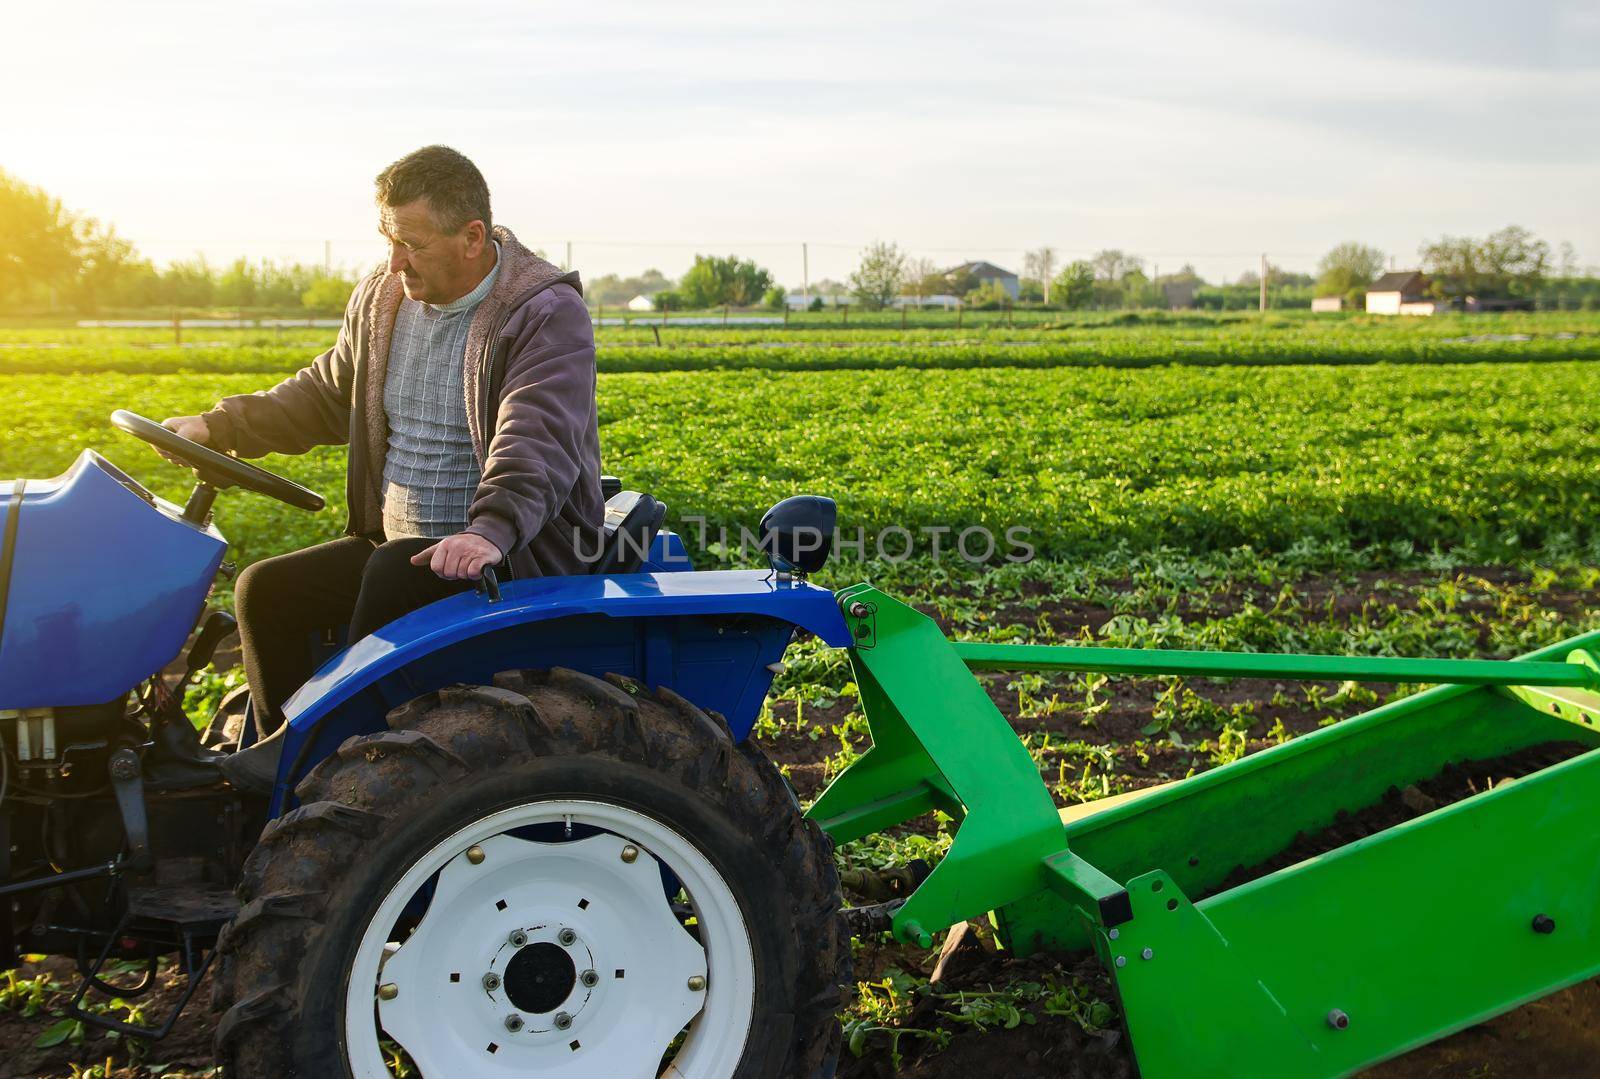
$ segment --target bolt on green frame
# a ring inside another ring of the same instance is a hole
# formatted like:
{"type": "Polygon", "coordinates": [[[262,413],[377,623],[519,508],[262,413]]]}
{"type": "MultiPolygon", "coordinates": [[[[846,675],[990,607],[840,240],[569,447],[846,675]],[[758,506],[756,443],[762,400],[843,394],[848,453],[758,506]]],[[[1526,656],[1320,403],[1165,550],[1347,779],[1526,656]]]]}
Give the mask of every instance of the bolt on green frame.
{"type": "Polygon", "coordinates": [[[958,822],[948,854],[892,916],[896,938],[928,947],[936,931],[988,914],[1003,943],[1021,956],[1041,949],[1093,949],[1114,978],[1141,1074],[1147,1077],[1221,1075],[1324,1076],[1346,1074],[1600,972],[1600,720],[1600,631],[1509,661],[1437,660],[951,643],[928,617],[864,584],[837,594],[855,642],[849,653],[873,745],[823,792],[809,813],[838,843],[877,833],[937,808],[958,822]],[[1032,759],[971,670],[1024,670],[1439,683],[1435,688],[1179,782],[1059,812],[1032,759]],[[1572,759],[1237,887],[1223,889],[1232,869],[1259,863],[1346,812],[1374,805],[1387,790],[1434,776],[1449,762],[1495,757],[1550,740],[1577,742],[1589,749],[1572,759]]]}

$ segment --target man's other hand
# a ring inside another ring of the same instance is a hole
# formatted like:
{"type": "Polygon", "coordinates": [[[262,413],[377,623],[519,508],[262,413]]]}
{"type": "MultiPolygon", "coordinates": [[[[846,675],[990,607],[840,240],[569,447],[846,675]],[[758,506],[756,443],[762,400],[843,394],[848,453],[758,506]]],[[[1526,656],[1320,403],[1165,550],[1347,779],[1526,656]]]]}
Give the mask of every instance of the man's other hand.
{"type": "MultiPolygon", "coordinates": [[[[170,417],[160,422],[162,426],[184,438],[203,445],[208,443],[210,433],[207,423],[201,416],[186,416],[170,417]]],[[[188,463],[156,447],[156,452],[170,462],[192,468],[188,463]]]]}
{"type": "Polygon", "coordinates": [[[503,554],[494,543],[474,533],[461,533],[449,537],[419,552],[409,560],[417,566],[428,565],[438,577],[448,580],[474,580],[480,577],[484,567],[496,564],[502,560],[503,554]]]}

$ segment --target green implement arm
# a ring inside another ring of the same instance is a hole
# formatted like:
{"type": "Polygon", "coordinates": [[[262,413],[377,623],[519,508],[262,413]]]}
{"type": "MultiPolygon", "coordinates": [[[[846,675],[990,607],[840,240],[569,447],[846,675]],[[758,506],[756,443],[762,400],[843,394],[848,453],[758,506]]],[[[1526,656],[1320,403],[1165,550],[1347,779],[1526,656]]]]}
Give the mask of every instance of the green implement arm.
{"type": "Polygon", "coordinates": [[[987,914],[1011,950],[1093,949],[1114,978],[1141,1073],[1146,1076],[1343,1075],[1600,972],[1600,714],[1600,631],[1510,661],[1436,660],[950,643],[931,620],[866,584],[837,595],[855,642],[850,657],[874,744],[817,799],[809,814],[838,842],[879,832],[938,808],[958,821],[949,853],[892,915],[895,936],[925,946],[947,926],[987,914]],[[1020,670],[1437,683],[1437,687],[1194,777],[1095,806],[1058,810],[1033,761],[971,670],[1020,670]],[[1549,742],[1577,743],[1578,752],[1561,763],[1237,886],[1228,886],[1235,869],[1263,863],[1307,835],[1462,760],[1494,758],[1549,742]]]}

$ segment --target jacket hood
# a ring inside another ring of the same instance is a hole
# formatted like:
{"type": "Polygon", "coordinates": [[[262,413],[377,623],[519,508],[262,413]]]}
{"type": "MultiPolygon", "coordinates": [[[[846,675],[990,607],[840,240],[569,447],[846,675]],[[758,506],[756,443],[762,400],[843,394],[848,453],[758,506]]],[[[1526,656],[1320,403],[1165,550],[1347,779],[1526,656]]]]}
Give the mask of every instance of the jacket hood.
{"type": "Polygon", "coordinates": [[[496,225],[490,234],[500,245],[501,266],[495,285],[483,305],[503,309],[513,306],[518,299],[533,291],[540,291],[556,283],[570,284],[581,296],[582,289],[578,271],[565,271],[522,245],[508,228],[496,225]]]}

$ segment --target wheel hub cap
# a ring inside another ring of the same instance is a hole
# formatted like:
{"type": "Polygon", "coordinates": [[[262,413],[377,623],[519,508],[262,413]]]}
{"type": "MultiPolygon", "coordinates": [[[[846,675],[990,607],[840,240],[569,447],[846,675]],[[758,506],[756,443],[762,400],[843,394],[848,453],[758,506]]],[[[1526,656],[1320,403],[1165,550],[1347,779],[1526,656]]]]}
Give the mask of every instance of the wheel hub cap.
{"type": "Polygon", "coordinates": [[[498,834],[479,843],[484,859],[475,865],[463,851],[441,870],[426,914],[382,968],[383,981],[399,989],[392,999],[377,1000],[381,1025],[411,1056],[426,1077],[460,1074],[461,1062],[471,1060],[473,1074],[654,1075],[668,1044],[703,1006],[707,994],[689,988],[690,980],[707,976],[706,953],[678,921],[665,897],[660,862],[643,850],[630,862],[621,857],[626,840],[606,833],[571,842],[544,843],[498,834]],[[599,974],[593,987],[582,984],[583,970],[599,974]]]}
{"type": "Polygon", "coordinates": [[[537,1013],[552,1012],[569,998],[577,982],[577,968],[570,954],[557,943],[541,942],[523,947],[507,963],[503,985],[508,999],[519,1011],[537,1013]]]}

